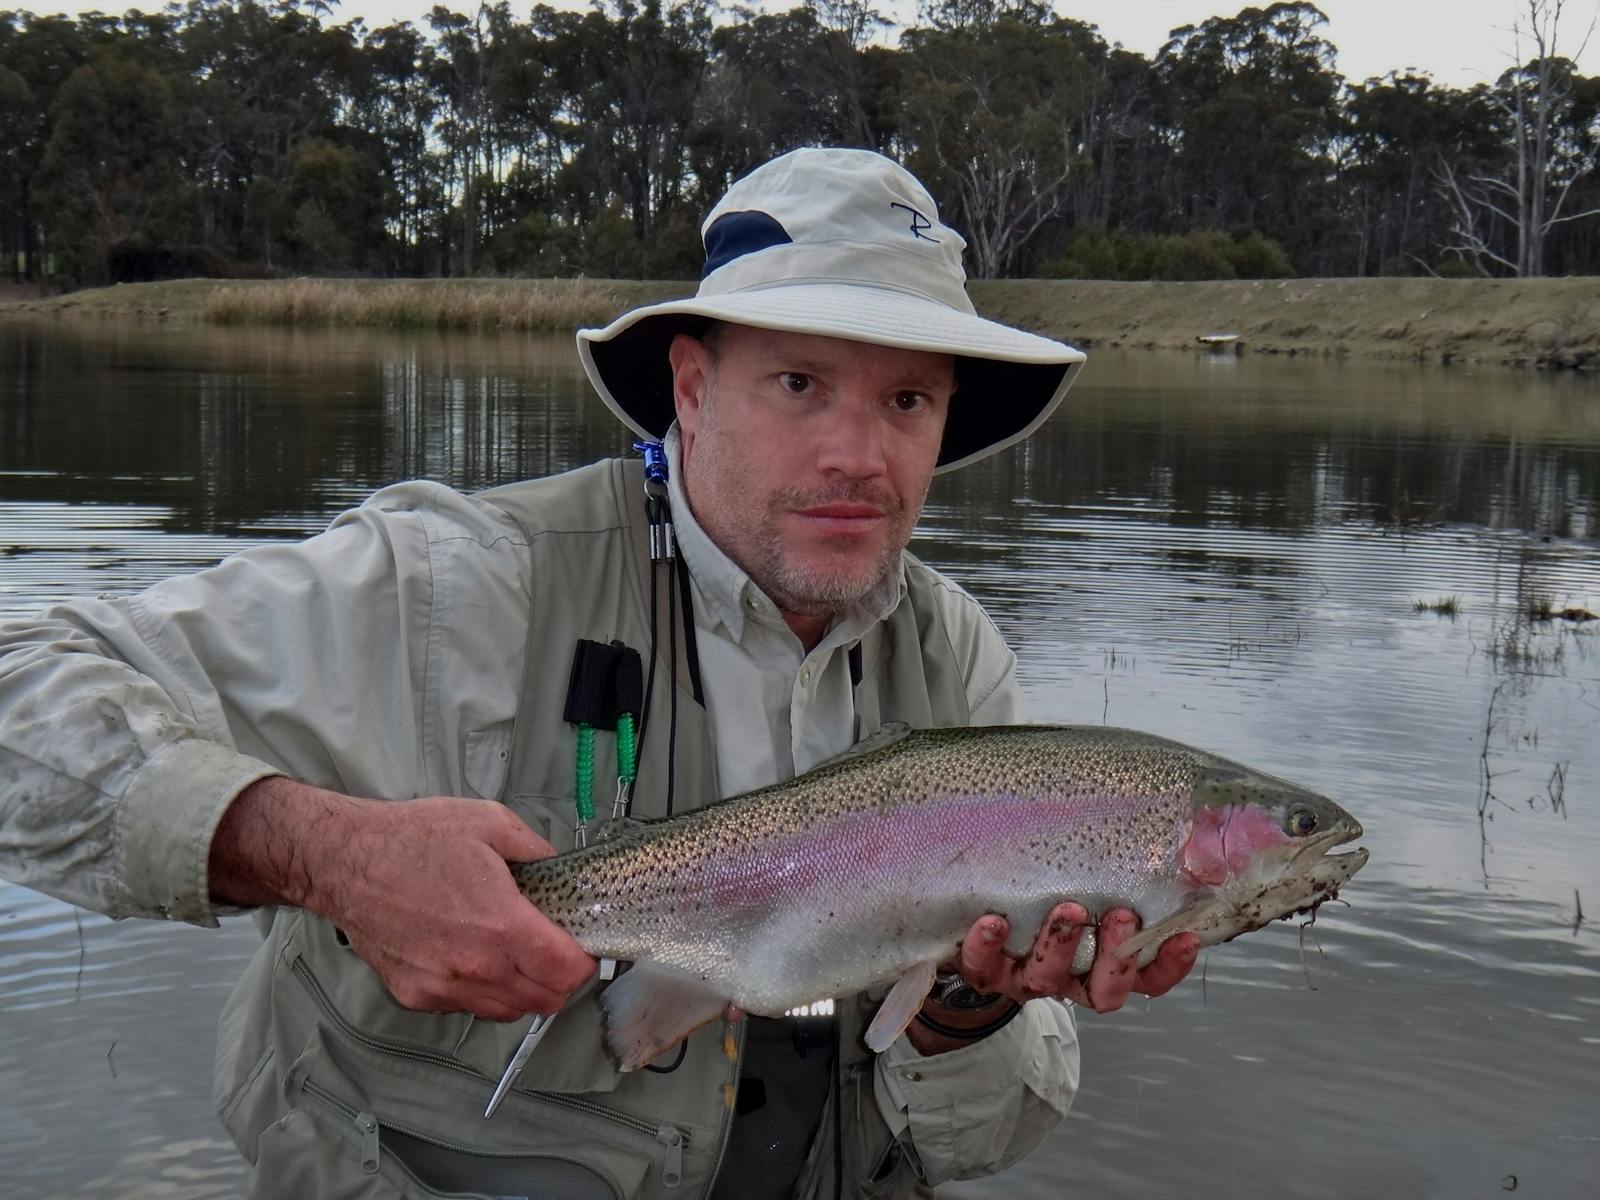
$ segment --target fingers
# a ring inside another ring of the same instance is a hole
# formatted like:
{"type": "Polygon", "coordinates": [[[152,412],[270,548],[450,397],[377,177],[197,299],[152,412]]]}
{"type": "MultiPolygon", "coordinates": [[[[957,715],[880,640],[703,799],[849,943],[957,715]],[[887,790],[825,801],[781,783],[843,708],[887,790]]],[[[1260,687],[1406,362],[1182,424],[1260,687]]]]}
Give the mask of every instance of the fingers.
{"type": "Polygon", "coordinates": [[[1137,916],[1125,907],[1106,911],[1096,929],[1095,957],[1086,977],[1073,975],[1073,963],[1092,920],[1087,910],[1077,903],[1065,902],[1050,911],[1026,957],[1015,961],[1004,950],[1009,927],[1004,918],[992,913],[975,922],[962,942],[958,959],[959,971],[976,990],[1004,993],[1019,1001],[1048,996],[1065,998],[1103,1013],[1120,1009],[1133,991],[1151,997],[1162,995],[1186,978],[1198,957],[1199,941],[1191,932],[1170,937],[1147,968],[1138,970],[1134,959],[1120,960],[1115,951],[1140,928],[1137,916]]]}
{"type": "Polygon", "coordinates": [[[536,834],[506,806],[492,801],[482,801],[486,808],[482,814],[483,824],[481,835],[486,843],[507,862],[524,862],[535,861],[552,856],[555,850],[547,841],[536,834]]]}
{"type": "Polygon", "coordinates": [[[1022,987],[1029,997],[1066,996],[1082,986],[1072,973],[1072,968],[1081,940],[1090,923],[1089,914],[1080,904],[1063,902],[1049,913],[1022,968],[1021,975],[1022,987]]]}
{"type": "Polygon", "coordinates": [[[511,839],[496,846],[470,810],[463,815],[471,831],[452,849],[436,836],[430,848],[440,856],[438,872],[362,907],[346,929],[352,948],[373,966],[399,1004],[421,1012],[467,1012],[492,1021],[516,1020],[530,1013],[556,1014],[597,969],[597,963],[566,933],[535,908],[517,888],[501,854],[539,852],[545,845],[512,816],[500,827],[511,839]]]}
{"type": "MultiPolygon", "coordinates": [[[[509,955],[461,950],[419,963],[376,954],[368,959],[398,1003],[407,1008],[423,1012],[467,1012],[492,1021],[513,1021],[531,1013],[553,1014],[563,1009],[571,993],[587,976],[578,977],[575,986],[566,986],[577,973],[564,977],[559,984],[526,974],[509,955]]],[[[351,947],[361,954],[366,948],[352,935],[351,947]]]]}
{"type": "Polygon", "coordinates": [[[1014,966],[1003,950],[1009,930],[1006,919],[996,914],[988,914],[974,923],[963,940],[959,955],[959,972],[972,987],[979,991],[1010,991],[1014,966]]]}
{"type": "Polygon", "coordinates": [[[1199,939],[1194,933],[1181,933],[1170,938],[1161,946],[1156,959],[1138,973],[1132,990],[1150,997],[1163,995],[1186,977],[1196,962],[1199,950],[1199,939]]]}
{"type": "Polygon", "coordinates": [[[586,953],[568,933],[555,925],[516,892],[510,921],[502,938],[496,940],[504,955],[505,970],[497,974],[494,981],[504,987],[508,996],[525,1006],[523,1012],[554,1013],[563,1007],[572,994],[584,985],[597,970],[598,961],[586,953]]]}
{"type": "Polygon", "coordinates": [[[1095,959],[1083,986],[1085,1001],[1097,1012],[1110,1012],[1121,1008],[1137,980],[1138,973],[1134,962],[1120,960],[1114,952],[1119,945],[1138,930],[1138,919],[1129,909],[1110,909],[1102,918],[1097,931],[1098,945],[1095,959]]]}

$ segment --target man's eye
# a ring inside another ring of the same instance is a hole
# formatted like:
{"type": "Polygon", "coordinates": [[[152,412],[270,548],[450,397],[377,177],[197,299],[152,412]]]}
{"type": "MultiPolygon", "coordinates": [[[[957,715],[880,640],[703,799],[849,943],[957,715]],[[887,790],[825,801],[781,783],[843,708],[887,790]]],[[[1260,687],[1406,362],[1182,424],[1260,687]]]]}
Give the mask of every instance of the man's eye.
{"type": "Polygon", "coordinates": [[[784,372],[779,374],[777,378],[781,388],[787,392],[797,395],[803,394],[810,390],[812,381],[810,376],[800,372],[784,372]]]}
{"type": "Polygon", "coordinates": [[[919,411],[928,404],[927,397],[921,393],[913,392],[902,392],[895,395],[892,402],[894,408],[898,411],[907,413],[919,411]]]}

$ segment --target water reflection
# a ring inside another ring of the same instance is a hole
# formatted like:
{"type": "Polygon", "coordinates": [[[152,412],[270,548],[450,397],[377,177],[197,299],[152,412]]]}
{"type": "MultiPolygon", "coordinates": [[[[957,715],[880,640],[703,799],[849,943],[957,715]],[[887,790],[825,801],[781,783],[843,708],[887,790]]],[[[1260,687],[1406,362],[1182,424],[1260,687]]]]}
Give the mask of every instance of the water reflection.
{"type": "MultiPolygon", "coordinates": [[[[1025,447],[937,482],[915,549],[978,594],[1019,652],[1024,684],[1038,719],[1134,725],[1204,745],[1329,792],[1362,818],[1374,856],[1341,909],[1323,909],[1303,965],[1296,930],[1284,925],[1209,954],[1204,984],[1111,1018],[1084,1017],[1085,1090],[1069,1126],[1006,1177],[949,1189],[958,1196],[1057,1196],[1064,1177],[1090,1195],[1241,1194],[1452,1196],[1495,1191],[1513,1173],[1533,1195],[1582,1195],[1600,1170],[1592,1081],[1600,1070],[1600,810],[1600,667],[1593,627],[1527,619],[1533,602],[1599,606],[1600,393],[1589,379],[1412,367],[1098,354],[1064,412],[1025,447]],[[1461,605],[1454,618],[1415,608],[1450,595],[1461,605]]],[[[622,449],[630,439],[586,392],[567,339],[0,326],[0,615],[30,611],[48,600],[137,587],[260,540],[308,533],[388,481],[427,476],[467,489],[563,469],[622,449]]],[[[0,1161],[10,1194],[229,1195],[240,1170],[209,1112],[209,1028],[254,940],[248,926],[218,934],[75,917],[65,906],[0,884],[0,1161]]]]}

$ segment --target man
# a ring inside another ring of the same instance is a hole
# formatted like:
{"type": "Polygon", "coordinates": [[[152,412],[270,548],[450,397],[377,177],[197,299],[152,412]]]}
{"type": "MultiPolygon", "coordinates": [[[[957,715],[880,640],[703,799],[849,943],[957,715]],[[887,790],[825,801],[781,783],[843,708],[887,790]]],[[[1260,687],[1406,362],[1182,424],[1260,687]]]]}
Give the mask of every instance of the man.
{"type": "MultiPolygon", "coordinates": [[[[427,483],[390,487],[304,546],[257,549],[130,599],[79,604],[0,631],[0,867],[9,877],[103,912],[213,923],[225,911],[259,907],[267,937],[225,1010],[218,1038],[217,1103],[264,1196],[524,1195],[586,1197],[916,1195],[943,1180],[996,1171],[1030,1149],[1065,1113],[1077,1080],[1075,1028],[1058,996],[1114,1010],[1133,989],[1159,995],[1193,965],[1193,938],[1173,939],[1143,974],[1108,953],[1134,927],[1131,913],[1108,914],[1088,977],[1069,972],[1088,914],[1062,904],[1020,961],[1005,956],[1002,916],[977,921],[903,1039],[876,1058],[859,1041],[879,995],[843,998],[832,1029],[766,1020],[714,1022],[647,1070],[620,1076],[602,1050],[595,962],[518,894],[506,865],[570,846],[583,817],[574,807],[579,641],[612,646],[648,671],[631,815],[653,817],[790,777],[896,720],[924,726],[1021,720],[1014,657],[972,599],[903,552],[932,478],[1026,437],[1060,401],[1082,356],[1069,347],[977,319],[964,292],[960,241],[910,174],[867,151],[809,150],[783,156],[737,183],[706,220],[707,269],[696,298],[638,310],[579,338],[584,365],[606,404],[639,432],[666,439],[667,481],[644,479],[637,463],[612,462],[467,498],[427,483]],[[535,1012],[561,1014],[491,1121],[482,1106],[535,1012]]],[[[625,806],[631,762],[596,758],[594,791],[625,806]]]]}

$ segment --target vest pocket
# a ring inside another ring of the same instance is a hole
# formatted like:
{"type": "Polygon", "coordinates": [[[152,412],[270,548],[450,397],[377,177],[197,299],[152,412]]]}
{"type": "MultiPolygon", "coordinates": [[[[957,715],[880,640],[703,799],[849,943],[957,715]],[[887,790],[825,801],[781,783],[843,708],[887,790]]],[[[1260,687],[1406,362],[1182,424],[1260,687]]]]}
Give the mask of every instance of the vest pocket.
{"type": "Polygon", "coordinates": [[[476,797],[493,800],[499,799],[505,784],[509,766],[513,722],[507,721],[490,727],[468,732],[463,736],[462,780],[476,797]]]}
{"type": "Polygon", "coordinates": [[[660,1186],[681,1175],[682,1133],[674,1128],[663,1138],[657,1128],[594,1105],[547,1103],[519,1094],[508,1098],[492,1121],[481,1116],[486,1094],[475,1080],[458,1081],[444,1073],[415,1070],[417,1064],[385,1062],[368,1050],[343,1044],[318,1030],[287,1073],[285,1093],[292,1110],[259,1138],[256,1177],[266,1196],[459,1197],[482,1200],[524,1195],[555,1200],[620,1200],[638,1194],[649,1175],[660,1186]],[[286,1191],[280,1177],[294,1181],[286,1191]]]}
{"type": "MultiPolygon", "coordinates": [[[[553,1150],[509,1149],[451,1141],[420,1130],[407,1130],[371,1112],[360,1111],[308,1077],[301,1084],[302,1095],[334,1122],[346,1125],[342,1140],[354,1140],[358,1149],[357,1160],[346,1154],[345,1172],[353,1160],[364,1178],[403,1179],[405,1194],[466,1200],[502,1200],[515,1196],[538,1197],[542,1200],[626,1200],[625,1183],[612,1167],[586,1162],[574,1155],[553,1150]]],[[[301,1195],[329,1195],[329,1180],[323,1179],[317,1188],[301,1195]]],[[[625,1171],[636,1187],[644,1172],[625,1171]]],[[[280,1126],[307,1114],[297,1111],[280,1126]]]]}
{"type": "MultiPolygon", "coordinates": [[[[484,1091],[484,1103],[522,1039],[528,1022],[508,1024],[474,1020],[466,1014],[441,1015],[412,1012],[395,1003],[367,968],[346,951],[339,952],[348,957],[334,984],[348,986],[331,995],[306,956],[295,956],[289,970],[341,1043],[365,1052],[394,1069],[443,1071],[484,1091]]],[[[621,1076],[604,1051],[601,1015],[590,985],[576,993],[528,1064],[522,1080],[539,1079],[543,1089],[555,1092],[603,1093],[615,1089],[621,1076]]]]}

